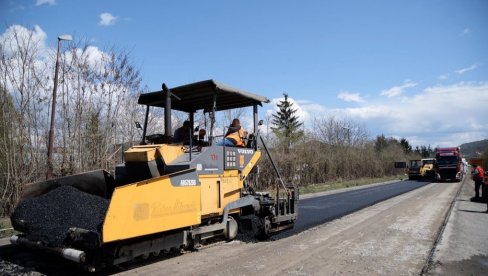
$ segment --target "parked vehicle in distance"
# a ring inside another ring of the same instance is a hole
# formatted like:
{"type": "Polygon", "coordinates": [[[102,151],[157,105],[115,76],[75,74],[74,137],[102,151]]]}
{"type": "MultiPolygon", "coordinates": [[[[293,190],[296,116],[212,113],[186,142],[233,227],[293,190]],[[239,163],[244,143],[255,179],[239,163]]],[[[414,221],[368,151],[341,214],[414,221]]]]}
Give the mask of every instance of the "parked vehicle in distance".
{"type": "Polygon", "coordinates": [[[440,181],[447,180],[461,181],[463,177],[464,172],[461,153],[459,147],[449,147],[445,148],[435,148],[435,160],[436,158],[435,166],[435,170],[436,180],[440,181]]]}
{"type": "Polygon", "coordinates": [[[435,159],[433,158],[426,158],[421,160],[420,176],[424,179],[434,179],[435,177],[435,167],[434,169],[435,159]]]}
{"type": "Polygon", "coordinates": [[[409,180],[418,179],[421,177],[420,171],[421,167],[421,160],[409,160],[408,173],[408,178],[409,180]]]}

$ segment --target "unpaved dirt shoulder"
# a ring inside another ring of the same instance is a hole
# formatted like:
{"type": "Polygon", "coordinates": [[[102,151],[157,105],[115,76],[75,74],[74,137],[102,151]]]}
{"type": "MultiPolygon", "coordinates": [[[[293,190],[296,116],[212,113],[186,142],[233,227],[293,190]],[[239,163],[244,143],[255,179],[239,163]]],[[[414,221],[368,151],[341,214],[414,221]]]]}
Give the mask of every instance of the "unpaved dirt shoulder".
{"type": "Polygon", "coordinates": [[[452,213],[447,223],[444,231],[434,253],[434,257],[428,275],[487,275],[488,269],[488,214],[485,213],[487,207],[486,203],[474,202],[470,201],[471,197],[474,196],[474,182],[469,178],[463,186],[460,194],[454,204],[452,213]]]}
{"type": "Polygon", "coordinates": [[[332,275],[336,274],[357,275],[418,275],[424,266],[437,234],[452,201],[461,183],[434,183],[383,202],[337,220],[290,237],[271,242],[251,243],[233,242],[216,246],[121,273],[125,275],[139,274],[150,275],[159,275],[163,272],[168,275],[279,275],[283,274],[304,275],[332,275]]]}

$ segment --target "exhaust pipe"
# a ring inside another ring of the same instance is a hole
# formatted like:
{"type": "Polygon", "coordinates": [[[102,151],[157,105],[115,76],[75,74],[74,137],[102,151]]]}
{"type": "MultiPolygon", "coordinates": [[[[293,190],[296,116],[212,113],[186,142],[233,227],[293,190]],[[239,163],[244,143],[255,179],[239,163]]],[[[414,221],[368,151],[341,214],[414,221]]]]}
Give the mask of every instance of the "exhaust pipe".
{"type": "Polygon", "coordinates": [[[37,250],[39,250],[56,255],[63,257],[63,258],[80,264],[85,262],[86,258],[86,252],[71,248],[67,248],[49,247],[43,246],[41,242],[37,242],[31,241],[23,237],[17,236],[19,235],[15,235],[10,238],[10,242],[15,245],[25,246],[25,247],[37,250]]]}

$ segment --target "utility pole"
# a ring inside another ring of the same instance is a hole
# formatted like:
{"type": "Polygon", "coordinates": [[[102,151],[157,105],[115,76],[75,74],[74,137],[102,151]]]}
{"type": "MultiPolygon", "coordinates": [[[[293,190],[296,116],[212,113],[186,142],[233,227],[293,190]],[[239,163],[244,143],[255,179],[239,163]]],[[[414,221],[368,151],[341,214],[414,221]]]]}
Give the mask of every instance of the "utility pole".
{"type": "Polygon", "coordinates": [[[347,136],[347,142],[349,146],[351,143],[351,136],[350,138],[351,132],[350,134],[351,130],[351,129],[347,127],[342,127],[342,129],[346,130],[347,136]]]}
{"type": "Polygon", "coordinates": [[[69,35],[62,35],[58,37],[57,50],[55,67],[55,71],[53,91],[52,105],[51,112],[51,116],[49,134],[48,140],[47,159],[47,166],[46,179],[49,179],[53,177],[53,166],[52,157],[53,153],[54,133],[55,111],[56,103],[57,87],[58,81],[59,61],[60,49],[62,40],[70,41],[73,38],[69,35]]]}

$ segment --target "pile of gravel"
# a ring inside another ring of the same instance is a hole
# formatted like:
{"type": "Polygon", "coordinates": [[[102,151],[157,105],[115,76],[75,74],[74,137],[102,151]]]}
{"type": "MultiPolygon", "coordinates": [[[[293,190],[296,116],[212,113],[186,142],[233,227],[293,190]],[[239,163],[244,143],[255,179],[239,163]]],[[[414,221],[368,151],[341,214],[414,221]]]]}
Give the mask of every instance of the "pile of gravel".
{"type": "Polygon", "coordinates": [[[247,215],[245,216],[241,216],[239,223],[238,229],[238,233],[235,239],[245,243],[256,243],[260,241],[261,240],[259,234],[259,227],[263,225],[260,219],[254,215],[247,215]]]}
{"type": "Polygon", "coordinates": [[[28,239],[41,241],[51,246],[62,246],[67,238],[69,228],[76,227],[95,232],[101,237],[101,229],[110,201],[104,198],[83,192],[72,186],[62,186],[38,197],[28,199],[19,204],[14,211],[11,217],[11,221],[14,228],[26,234],[28,239]]]}
{"type": "Polygon", "coordinates": [[[27,268],[11,263],[0,258],[0,275],[5,275],[26,276],[40,276],[45,275],[35,271],[31,268],[27,268]]]}

